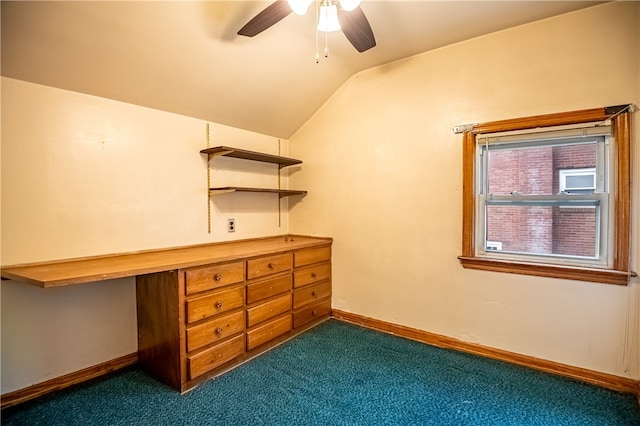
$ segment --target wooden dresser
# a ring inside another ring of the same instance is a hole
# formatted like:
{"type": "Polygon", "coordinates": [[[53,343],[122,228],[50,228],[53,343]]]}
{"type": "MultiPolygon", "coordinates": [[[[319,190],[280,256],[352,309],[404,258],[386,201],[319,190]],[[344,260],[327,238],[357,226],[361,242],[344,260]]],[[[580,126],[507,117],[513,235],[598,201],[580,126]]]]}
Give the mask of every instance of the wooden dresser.
{"type": "Polygon", "coordinates": [[[181,392],[187,391],[204,380],[221,373],[316,324],[329,316],[331,309],[331,240],[294,237],[281,237],[283,242],[257,254],[247,251],[232,260],[217,261],[212,259],[210,264],[141,275],[136,278],[138,321],[138,348],[139,362],[154,375],[181,392]]]}

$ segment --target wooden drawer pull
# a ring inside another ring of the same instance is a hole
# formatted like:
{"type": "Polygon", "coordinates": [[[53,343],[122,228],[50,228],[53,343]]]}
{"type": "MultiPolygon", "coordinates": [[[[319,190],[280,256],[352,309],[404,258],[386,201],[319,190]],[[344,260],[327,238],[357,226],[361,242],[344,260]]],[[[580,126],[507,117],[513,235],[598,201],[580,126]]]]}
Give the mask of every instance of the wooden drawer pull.
{"type": "Polygon", "coordinates": [[[270,269],[274,269],[276,266],[276,264],[272,262],[268,264],[268,266],[270,269]]]}
{"type": "Polygon", "coordinates": [[[219,273],[215,275],[214,278],[215,281],[220,281],[222,278],[222,274],[219,273]]]}
{"type": "Polygon", "coordinates": [[[318,275],[314,272],[312,272],[311,277],[315,279],[317,276],[318,275]]]}
{"type": "Polygon", "coordinates": [[[216,307],[214,308],[220,309],[222,307],[223,303],[222,301],[217,301],[214,306],[216,307]]]}
{"type": "Polygon", "coordinates": [[[315,291],[312,291],[311,294],[313,297],[316,297],[317,295],[315,291]]]}
{"type": "Polygon", "coordinates": [[[317,315],[317,310],[314,309],[312,312],[312,316],[316,317],[317,315]]]}
{"type": "Polygon", "coordinates": [[[216,327],[215,334],[218,335],[222,334],[223,330],[223,329],[218,327],[217,329],[216,327]]]}

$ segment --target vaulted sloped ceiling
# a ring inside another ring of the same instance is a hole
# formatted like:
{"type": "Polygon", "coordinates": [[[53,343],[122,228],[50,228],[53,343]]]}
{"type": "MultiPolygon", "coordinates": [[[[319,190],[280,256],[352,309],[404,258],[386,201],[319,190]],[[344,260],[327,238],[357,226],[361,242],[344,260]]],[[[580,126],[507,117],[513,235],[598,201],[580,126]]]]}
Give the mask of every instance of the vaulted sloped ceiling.
{"type": "Polygon", "coordinates": [[[342,84],[359,71],[478,36],[598,4],[603,1],[391,1],[363,0],[361,7],[374,30],[378,46],[359,54],[340,32],[328,34],[329,57],[324,59],[325,36],[321,32],[318,42],[321,59],[316,63],[315,5],[304,17],[293,14],[252,39],[235,33],[251,18],[271,3],[248,1],[147,1],[143,2],[109,1],[98,2],[84,1],[2,1],[1,68],[3,76],[122,101],[194,117],[282,138],[289,138],[342,84]]]}

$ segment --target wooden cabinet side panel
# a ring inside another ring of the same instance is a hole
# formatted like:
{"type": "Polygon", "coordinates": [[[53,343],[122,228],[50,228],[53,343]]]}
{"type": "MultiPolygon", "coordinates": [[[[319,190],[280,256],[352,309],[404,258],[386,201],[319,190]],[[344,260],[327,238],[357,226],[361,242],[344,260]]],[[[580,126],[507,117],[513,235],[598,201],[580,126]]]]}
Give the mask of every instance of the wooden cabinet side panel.
{"type": "Polygon", "coordinates": [[[176,389],[180,389],[181,381],[181,342],[184,338],[180,325],[183,321],[180,308],[183,304],[180,296],[177,271],[164,272],[137,276],[136,281],[137,317],[138,329],[138,346],[139,362],[148,370],[176,389]]]}

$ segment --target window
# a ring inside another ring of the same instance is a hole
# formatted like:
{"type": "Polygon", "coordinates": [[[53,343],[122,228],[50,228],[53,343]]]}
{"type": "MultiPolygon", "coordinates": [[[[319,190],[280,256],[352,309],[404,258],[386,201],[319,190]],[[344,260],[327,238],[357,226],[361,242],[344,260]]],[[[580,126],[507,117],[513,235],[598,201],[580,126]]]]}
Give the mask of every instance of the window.
{"type": "Polygon", "coordinates": [[[559,170],[559,188],[560,192],[569,194],[586,193],[593,193],[596,189],[596,167],[591,168],[579,169],[571,169],[559,170]]]}
{"type": "Polygon", "coordinates": [[[464,133],[463,238],[463,255],[459,257],[463,267],[526,274],[620,284],[626,284],[630,275],[628,262],[630,219],[630,105],[582,111],[479,124],[464,133]]]}
{"type": "Polygon", "coordinates": [[[476,138],[477,168],[476,202],[478,206],[476,217],[477,240],[483,242],[476,251],[476,256],[486,256],[488,251],[497,251],[491,242],[500,241],[502,246],[500,257],[506,260],[544,261],[550,263],[575,264],[594,266],[611,266],[605,244],[609,227],[608,164],[611,128],[596,122],[584,127],[564,129],[549,129],[511,133],[478,134],[476,138]]]}

